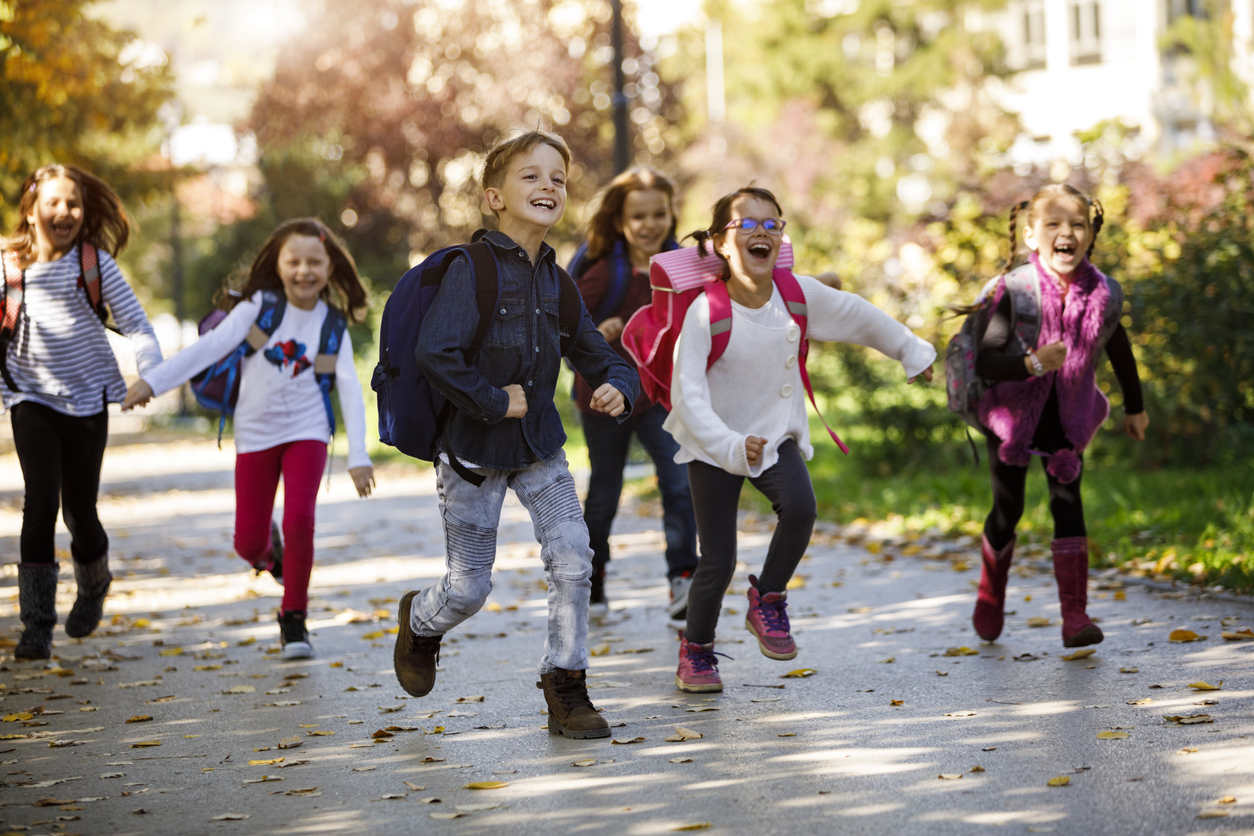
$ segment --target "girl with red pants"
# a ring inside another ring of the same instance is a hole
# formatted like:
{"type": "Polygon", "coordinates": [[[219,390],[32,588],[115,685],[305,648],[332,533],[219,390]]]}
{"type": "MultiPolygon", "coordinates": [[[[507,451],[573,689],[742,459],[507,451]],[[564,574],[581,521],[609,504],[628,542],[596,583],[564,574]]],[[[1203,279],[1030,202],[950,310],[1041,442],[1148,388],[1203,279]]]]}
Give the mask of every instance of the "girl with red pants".
{"type": "MultiPolygon", "coordinates": [[[[273,232],[254,261],[243,287],[224,296],[229,315],[197,342],[140,378],[129,390],[123,409],[146,403],[152,396],[175,388],[230,353],[259,330],[256,323],[265,303],[264,292],[281,291],[284,302],[279,320],[261,348],[242,359],[234,429],[237,450],[235,550],[259,572],[268,570],[285,587],[279,621],[283,659],[308,658],[313,654],[305,622],[310,574],[312,570],[316,496],[333,429],[315,374],[321,372],[315,362],[330,305],[343,312],[349,321],[359,321],[367,296],[350,253],[321,222],[310,218],[284,222],[273,232]],[[271,517],[280,474],[285,484],[282,538],[271,517]]],[[[365,449],[365,419],[362,392],[355,370],[351,341],[346,330],[334,358],[335,381],[349,445],[348,469],[359,496],[368,496],[374,483],[373,470],[365,449]]]]}

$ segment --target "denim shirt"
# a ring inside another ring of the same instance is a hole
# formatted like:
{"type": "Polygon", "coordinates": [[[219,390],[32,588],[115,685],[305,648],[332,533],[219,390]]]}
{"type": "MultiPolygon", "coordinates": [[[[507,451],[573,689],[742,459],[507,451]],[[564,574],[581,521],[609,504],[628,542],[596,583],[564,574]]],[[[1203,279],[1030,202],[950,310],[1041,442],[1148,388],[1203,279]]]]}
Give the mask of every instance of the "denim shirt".
{"type": "MultiPolygon", "coordinates": [[[[500,287],[497,309],[476,357],[466,358],[478,321],[473,268],[466,257],[458,257],[450,264],[418,334],[416,361],[432,385],[455,405],[456,410],[444,429],[439,444],[440,450],[452,450],[460,460],[488,469],[520,469],[556,456],[567,438],[553,400],[561,361],[559,338],[559,280],[553,248],[543,243],[534,267],[525,252],[506,235],[494,230],[482,239],[490,244],[497,261],[500,287]],[[502,389],[509,384],[520,384],[526,394],[528,411],[522,419],[505,419],[510,397],[502,389]]],[[[627,418],[640,387],[637,372],[608,345],[581,303],[579,328],[567,357],[594,389],[609,382],[625,397],[625,410],[617,417],[620,423],[627,418]]]]}

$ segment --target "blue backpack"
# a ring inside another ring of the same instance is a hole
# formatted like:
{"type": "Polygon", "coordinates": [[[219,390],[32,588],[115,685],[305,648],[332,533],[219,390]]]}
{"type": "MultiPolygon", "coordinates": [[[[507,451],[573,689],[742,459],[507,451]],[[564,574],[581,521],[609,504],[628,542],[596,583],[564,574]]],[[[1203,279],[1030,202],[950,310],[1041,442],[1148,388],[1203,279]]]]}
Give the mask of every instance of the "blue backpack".
{"type": "MultiPolygon", "coordinates": [[[[263,290],[260,311],[244,341],[232,352],[195,376],[190,381],[193,394],[200,406],[220,412],[218,443],[220,448],[226,418],[234,414],[240,387],[239,373],[241,361],[264,347],[283,318],[287,301],[283,293],[273,290],[263,290]]],[[[335,364],[347,325],[345,315],[329,305],[321,330],[318,353],[313,366],[316,381],[321,392],[332,435],[337,428],[330,395],[335,383],[335,364]]],[[[202,336],[226,319],[227,311],[218,308],[200,321],[198,331],[202,336]]]]}
{"type": "MultiPolygon", "coordinates": [[[[440,249],[403,274],[386,303],[380,326],[380,359],[372,375],[371,388],[377,393],[380,440],[414,458],[434,462],[437,456],[436,443],[455,406],[431,384],[418,365],[416,351],[422,320],[430,309],[450,264],[461,254],[469,259],[475,278],[478,324],[465,358],[472,364],[494,315],[500,291],[498,266],[490,244],[479,240],[485,233],[484,229],[473,234],[472,243],[440,249]]],[[[559,304],[560,346],[563,357],[568,352],[578,332],[582,301],[572,278],[559,267],[561,286],[559,304]]],[[[452,468],[465,480],[479,486],[484,479],[463,467],[453,451],[446,449],[452,468]]]]}

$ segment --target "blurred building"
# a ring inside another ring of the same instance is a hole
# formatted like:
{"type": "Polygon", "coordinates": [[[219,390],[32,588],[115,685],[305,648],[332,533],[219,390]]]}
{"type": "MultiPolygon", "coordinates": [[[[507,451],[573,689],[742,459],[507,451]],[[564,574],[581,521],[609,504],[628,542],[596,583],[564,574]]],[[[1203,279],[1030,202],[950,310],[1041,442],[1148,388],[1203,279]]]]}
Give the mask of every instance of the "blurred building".
{"type": "MultiPolygon", "coordinates": [[[[1192,57],[1164,37],[1172,23],[1184,16],[1205,17],[1215,5],[1211,0],[1008,0],[1005,10],[989,15],[989,22],[1003,37],[1010,66],[1019,71],[1006,86],[1003,105],[1020,114],[1026,132],[1011,152],[1015,162],[1037,162],[1078,157],[1080,146],[1074,135],[1107,120],[1118,120],[1132,128],[1139,149],[1169,155],[1215,138],[1208,85],[1198,82],[1192,57]]],[[[1254,36],[1254,0],[1225,0],[1223,13],[1231,15],[1234,40],[1234,68],[1249,82],[1251,78],[1250,44],[1254,36]]]]}

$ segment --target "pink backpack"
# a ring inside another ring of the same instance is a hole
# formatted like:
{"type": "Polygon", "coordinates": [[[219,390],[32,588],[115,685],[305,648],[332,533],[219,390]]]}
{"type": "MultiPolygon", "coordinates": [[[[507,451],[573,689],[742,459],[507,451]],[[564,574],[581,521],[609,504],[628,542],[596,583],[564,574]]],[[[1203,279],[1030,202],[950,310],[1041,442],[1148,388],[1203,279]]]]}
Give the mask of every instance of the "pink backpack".
{"type": "MultiPolygon", "coordinates": [[[[671,410],[671,385],[675,345],[689,307],[701,293],[706,292],[710,308],[711,349],[707,364],[707,370],[722,356],[730,340],[732,321],[731,301],[725,283],[718,280],[723,262],[714,256],[701,257],[696,246],[658,254],[652,257],[650,271],[652,303],[641,308],[628,320],[622,336],[622,344],[638,367],[643,395],[671,410]]],[[[798,355],[801,378],[813,407],[818,411],[806,366],[808,352],[806,300],[798,282],[789,269],[795,263],[791,242],[784,238],[773,275],[773,280],[801,333],[798,355]]],[[[819,414],[837,447],[847,454],[848,448],[819,414]]]]}

